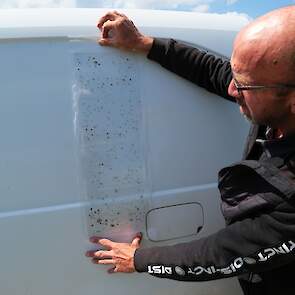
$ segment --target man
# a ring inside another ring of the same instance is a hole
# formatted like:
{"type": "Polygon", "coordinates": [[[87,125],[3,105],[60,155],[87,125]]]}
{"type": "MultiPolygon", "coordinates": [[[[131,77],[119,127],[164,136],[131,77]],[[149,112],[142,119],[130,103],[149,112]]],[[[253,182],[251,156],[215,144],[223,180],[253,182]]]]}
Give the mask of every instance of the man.
{"type": "Polygon", "coordinates": [[[227,227],[208,237],[190,242],[171,246],[140,249],[140,236],[136,237],[131,244],[113,242],[107,239],[91,238],[92,242],[105,246],[108,250],[90,251],[85,254],[93,259],[93,263],[114,265],[110,272],[148,272],[156,276],[180,280],[202,281],[237,276],[245,294],[293,294],[295,290],[293,283],[293,274],[295,266],[295,6],[289,6],[269,13],[252,22],[239,33],[234,44],[234,48],[230,63],[194,48],[177,43],[173,40],[155,39],[141,34],[127,17],[117,12],[109,12],[99,20],[98,27],[103,32],[99,44],[143,53],[166,68],[210,91],[239,104],[241,113],[253,123],[250,132],[242,161],[219,171],[219,188],[221,193],[223,213],[227,223],[227,227]],[[157,274],[155,266],[163,267],[169,271],[157,274]]]}

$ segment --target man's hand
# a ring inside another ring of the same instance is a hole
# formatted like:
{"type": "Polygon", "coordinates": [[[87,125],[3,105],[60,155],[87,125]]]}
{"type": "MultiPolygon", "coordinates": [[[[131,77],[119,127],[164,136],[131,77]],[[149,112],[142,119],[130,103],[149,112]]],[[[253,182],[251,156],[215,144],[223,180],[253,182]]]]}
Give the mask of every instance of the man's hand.
{"type": "Polygon", "coordinates": [[[97,26],[101,31],[101,39],[99,40],[99,44],[105,46],[111,46],[130,51],[134,51],[139,52],[146,54],[148,53],[151,47],[153,42],[153,38],[146,36],[141,34],[130,19],[129,19],[123,14],[119,13],[116,11],[112,11],[101,17],[98,22],[97,26]]]}
{"type": "Polygon", "coordinates": [[[107,239],[103,239],[96,237],[91,237],[90,242],[103,245],[107,250],[92,251],[88,251],[84,254],[88,257],[92,257],[92,262],[95,264],[110,264],[114,266],[107,271],[110,273],[122,272],[129,273],[135,272],[134,260],[134,256],[135,250],[139,248],[142,237],[141,233],[136,235],[131,244],[125,243],[119,243],[113,242],[107,239]]]}

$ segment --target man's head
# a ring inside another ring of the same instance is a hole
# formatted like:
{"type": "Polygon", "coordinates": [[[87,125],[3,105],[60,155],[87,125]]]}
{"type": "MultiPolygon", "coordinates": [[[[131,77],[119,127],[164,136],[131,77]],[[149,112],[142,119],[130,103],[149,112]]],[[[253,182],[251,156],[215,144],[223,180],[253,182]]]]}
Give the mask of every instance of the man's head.
{"type": "MultiPolygon", "coordinates": [[[[257,19],[244,28],[238,35],[235,41],[231,62],[233,74],[237,84],[246,85],[261,85],[268,86],[285,85],[290,84],[295,85],[295,6],[289,6],[271,12],[257,19]]],[[[247,117],[256,123],[270,126],[274,128],[279,128],[287,132],[295,130],[295,88],[269,88],[245,90],[238,92],[233,80],[228,89],[230,95],[234,96],[240,105],[241,112],[247,117]],[[293,123],[294,126],[288,126],[293,123]]]]}

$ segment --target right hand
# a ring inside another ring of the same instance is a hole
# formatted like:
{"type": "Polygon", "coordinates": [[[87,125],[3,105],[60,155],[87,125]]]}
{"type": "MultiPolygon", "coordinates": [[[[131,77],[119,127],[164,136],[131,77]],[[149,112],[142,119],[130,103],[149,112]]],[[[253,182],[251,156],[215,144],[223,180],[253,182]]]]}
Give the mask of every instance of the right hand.
{"type": "Polygon", "coordinates": [[[135,252],[140,246],[142,235],[141,233],[138,233],[133,239],[131,243],[118,243],[107,239],[103,239],[96,237],[91,237],[90,241],[95,244],[102,245],[107,248],[107,250],[89,251],[85,253],[87,257],[91,257],[93,263],[107,265],[111,264],[113,267],[109,269],[109,273],[122,272],[127,273],[131,273],[136,271],[134,263],[134,258],[135,252]]]}
{"type": "Polygon", "coordinates": [[[140,33],[131,20],[126,16],[116,11],[112,11],[102,16],[98,22],[97,26],[101,31],[101,37],[98,41],[100,45],[107,46],[112,46],[117,48],[126,50],[139,52],[147,54],[151,48],[153,42],[153,38],[144,35],[140,33]]]}

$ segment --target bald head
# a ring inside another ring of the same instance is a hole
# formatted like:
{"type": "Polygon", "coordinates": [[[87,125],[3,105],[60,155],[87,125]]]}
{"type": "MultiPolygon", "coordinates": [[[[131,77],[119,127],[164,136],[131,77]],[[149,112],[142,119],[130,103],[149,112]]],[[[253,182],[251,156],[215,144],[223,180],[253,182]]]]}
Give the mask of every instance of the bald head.
{"type": "MultiPolygon", "coordinates": [[[[290,83],[295,81],[295,7],[294,5],[275,10],[257,19],[244,28],[238,35],[235,41],[232,62],[234,67],[239,72],[242,63],[245,65],[241,71],[253,72],[259,69],[259,73],[276,73],[276,76],[268,75],[270,80],[266,82],[278,82],[290,83]],[[276,80],[279,76],[283,81],[271,81],[272,78],[276,80]],[[235,65],[238,58],[239,62],[235,65]]],[[[256,81],[260,79],[260,77],[256,77],[256,81]]]]}

